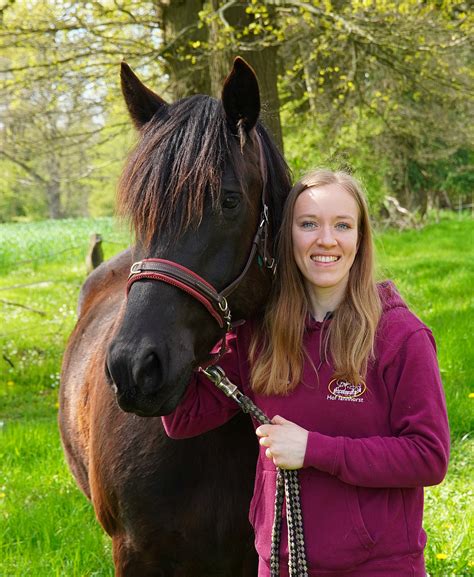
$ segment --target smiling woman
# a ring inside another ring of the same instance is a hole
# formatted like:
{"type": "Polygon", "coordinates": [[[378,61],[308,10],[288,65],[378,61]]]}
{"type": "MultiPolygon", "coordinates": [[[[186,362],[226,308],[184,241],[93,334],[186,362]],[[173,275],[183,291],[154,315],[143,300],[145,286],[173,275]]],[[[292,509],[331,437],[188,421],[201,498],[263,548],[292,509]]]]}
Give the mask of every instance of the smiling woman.
{"type": "Polygon", "coordinates": [[[355,198],[338,184],[318,186],[312,185],[299,195],[295,202],[292,229],[294,259],[305,280],[304,284],[310,300],[313,314],[317,320],[322,321],[327,311],[332,311],[342,299],[349,277],[349,272],[357,253],[358,243],[358,233],[359,211],[355,198]],[[345,210],[350,214],[343,214],[345,210]]]}
{"type": "MultiPolygon", "coordinates": [[[[273,422],[256,428],[261,447],[249,517],[255,532],[255,544],[259,557],[259,577],[293,576],[292,559],[284,524],[280,544],[280,567],[275,567],[271,553],[277,468],[300,469],[301,501],[307,556],[309,577],[333,574],[342,577],[425,577],[423,552],[427,536],[422,526],[423,487],[440,483],[446,473],[449,450],[449,435],[444,398],[432,332],[409,310],[391,282],[375,284],[373,250],[369,216],[363,191],[357,181],[346,173],[318,169],[293,186],[286,203],[279,237],[276,281],[264,316],[237,327],[219,364],[235,384],[240,387],[273,422]]],[[[166,432],[173,438],[193,437],[223,424],[238,411],[232,400],[221,397],[200,373],[194,373],[185,398],[174,412],[163,418],[166,432]]]]}
{"type": "MultiPolygon", "coordinates": [[[[364,193],[359,183],[347,173],[320,169],[309,173],[295,184],[288,198],[280,236],[278,273],[272,303],[266,318],[266,331],[270,334],[269,345],[257,356],[252,370],[254,390],[283,393],[295,387],[301,376],[304,360],[301,344],[309,312],[316,321],[323,321],[329,316],[333,317],[325,335],[324,348],[331,351],[336,378],[347,378],[355,383],[359,381],[373,352],[375,335],[381,312],[381,302],[374,278],[374,250],[368,209],[364,193]]],[[[262,337],[257,329],[252,348],[254,354],[262,337]]]]}

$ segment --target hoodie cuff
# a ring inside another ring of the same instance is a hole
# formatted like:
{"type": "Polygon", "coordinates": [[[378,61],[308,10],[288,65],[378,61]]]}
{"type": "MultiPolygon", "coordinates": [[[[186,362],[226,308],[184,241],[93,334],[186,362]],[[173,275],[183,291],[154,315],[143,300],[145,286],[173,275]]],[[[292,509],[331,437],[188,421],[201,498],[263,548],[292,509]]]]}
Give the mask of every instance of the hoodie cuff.
{"type": "Polygon", "coordinates": [[[339,462],[340,443],[341,437],[333,437],[314,432],[309,432],[303,467],[313,467],[332,475],[336,475],[338,460],[339,462]]]}

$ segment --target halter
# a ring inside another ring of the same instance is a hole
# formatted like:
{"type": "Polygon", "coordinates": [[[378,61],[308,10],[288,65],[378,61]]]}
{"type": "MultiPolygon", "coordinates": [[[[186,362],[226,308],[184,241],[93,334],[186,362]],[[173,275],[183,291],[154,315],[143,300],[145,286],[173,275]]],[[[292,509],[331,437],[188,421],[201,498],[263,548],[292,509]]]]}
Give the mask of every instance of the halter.
{"type": "Polygon", "coordinates": [[[268,247],[269,231],[269,211],[267,201],[267,166],[260,137],[255,130],[257,143],[259,148],[259,157],[262,180],[261,213],[259,225],[253,239],[249,256],[242,271],[232,282],[219,292],[208,282],[196,273],[188,268],[172,261],[156,258],[147,258],[134,263],[131,268],[127,284],[127,297],[132,285],[136,282],[143,279],[160,281],[176,287],[185,292],[201,303],[224,331],[219,357],[225,352],[225,342],[226,334],[232,329],[232,317],[227,298],[239,285],[247,273],[257,253],[264,266],[275,272],[275,260],[269,253],[268,247]]]}

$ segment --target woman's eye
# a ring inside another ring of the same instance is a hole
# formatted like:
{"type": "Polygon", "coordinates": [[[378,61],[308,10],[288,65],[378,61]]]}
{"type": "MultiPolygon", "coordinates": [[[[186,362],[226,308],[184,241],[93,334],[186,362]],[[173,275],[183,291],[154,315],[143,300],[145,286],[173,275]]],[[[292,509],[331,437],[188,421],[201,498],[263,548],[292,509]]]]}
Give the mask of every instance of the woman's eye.
{"type": "Polygon", "coordinates": [[[222,202],[222,207],[225,209],[233,209],[237,207],[240,202],[240,196],[237,194],[226,194],[222,202]]]}
{"type": "Polygon", "coordinates": [[[350,229],[350,225],[346,223],[338,223],[335,227],[341,230],[346,230],[350,229]]]}
{"type": "Polygon", "coordinates": [[[311,229],[315,227],[316,227],[316,223],[311,221],[305,221],[300,224],[301,228],[306,229],[311,229]]]}

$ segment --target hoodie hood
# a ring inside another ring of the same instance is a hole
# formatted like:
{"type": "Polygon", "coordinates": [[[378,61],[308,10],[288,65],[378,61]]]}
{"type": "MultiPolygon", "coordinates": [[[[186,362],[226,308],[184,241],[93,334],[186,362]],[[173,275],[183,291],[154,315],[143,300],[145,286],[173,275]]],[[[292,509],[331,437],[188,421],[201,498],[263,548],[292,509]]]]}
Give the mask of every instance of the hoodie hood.
{"type": "Polygon", "coordinates": [[[382,307],[384,313],[392,309],[401,308],[408,309],[407,305],[403,300],[392,281],[387,280],[376,284],[378,289],[382,307]]]}

